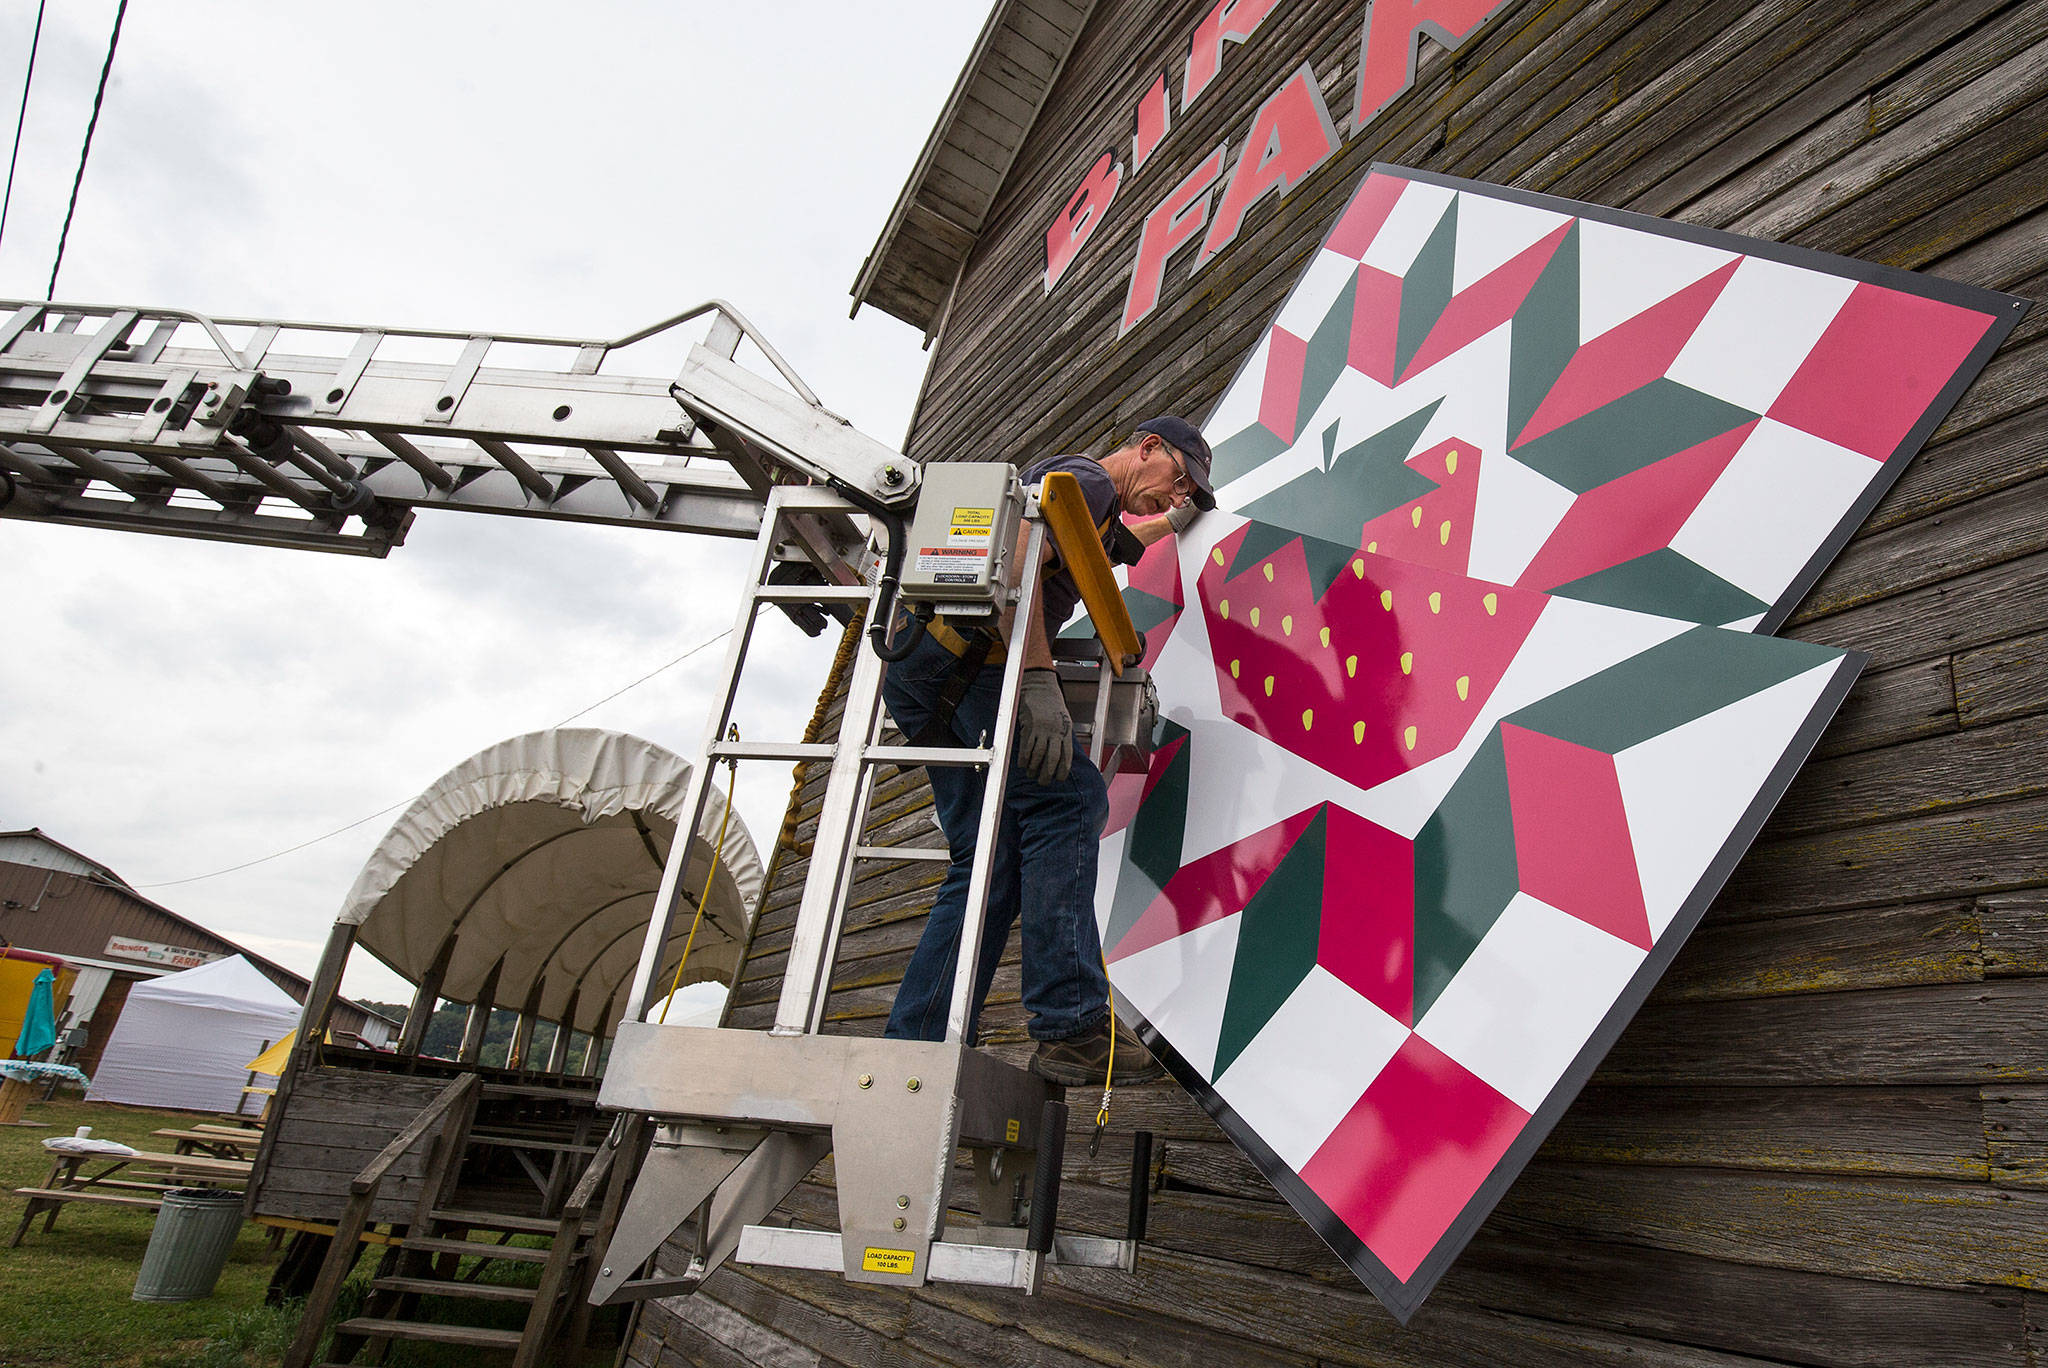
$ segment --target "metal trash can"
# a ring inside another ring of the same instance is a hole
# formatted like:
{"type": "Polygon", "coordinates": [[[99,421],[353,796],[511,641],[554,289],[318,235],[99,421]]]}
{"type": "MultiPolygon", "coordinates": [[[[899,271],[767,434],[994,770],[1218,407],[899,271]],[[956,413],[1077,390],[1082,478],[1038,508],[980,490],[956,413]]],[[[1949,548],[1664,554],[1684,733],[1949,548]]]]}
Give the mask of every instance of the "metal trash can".
{"type": "Polygon", "coordinates": [[[147,1249],[142,1260],[132,1296],[135,1301],[177,1302],[210,1296],[243,1223],[243,1193],[236,1191],[202,1188],[182,1188],[165,1191],[147,1249]]]}

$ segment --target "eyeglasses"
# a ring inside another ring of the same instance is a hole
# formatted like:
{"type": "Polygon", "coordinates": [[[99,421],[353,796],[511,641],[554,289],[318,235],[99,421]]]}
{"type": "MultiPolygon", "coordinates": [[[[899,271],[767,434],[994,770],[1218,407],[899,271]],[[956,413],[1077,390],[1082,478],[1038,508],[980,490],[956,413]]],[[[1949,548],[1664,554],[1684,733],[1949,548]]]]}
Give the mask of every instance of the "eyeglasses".
{"type": "Polygon", "coordinates": [[[1162,439],[1161,443],[1162,449],[1170,454],[1174,462],[1176,472],[1172,484],[1172,489],[1176,494],[1185,495],[1190,492],[1191,486],[1186,467],[1185,457],[1162,439]]]}

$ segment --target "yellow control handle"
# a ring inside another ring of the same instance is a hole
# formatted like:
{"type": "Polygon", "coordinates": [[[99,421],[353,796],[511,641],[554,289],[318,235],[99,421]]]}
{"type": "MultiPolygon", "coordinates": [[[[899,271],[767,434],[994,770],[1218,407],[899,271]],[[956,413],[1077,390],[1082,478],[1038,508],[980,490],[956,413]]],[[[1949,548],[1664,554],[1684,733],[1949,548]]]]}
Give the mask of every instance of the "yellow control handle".
{"type": "Polygon", "coordinates": [[[1103,643],[1112,673],[1121,676],[1125,659],[1140,654],[1139,638],[1120,593],[1077,478],[1069,472],[1057,471],[1046,475],[1040,491],[1040,510],[1103,643]]]}

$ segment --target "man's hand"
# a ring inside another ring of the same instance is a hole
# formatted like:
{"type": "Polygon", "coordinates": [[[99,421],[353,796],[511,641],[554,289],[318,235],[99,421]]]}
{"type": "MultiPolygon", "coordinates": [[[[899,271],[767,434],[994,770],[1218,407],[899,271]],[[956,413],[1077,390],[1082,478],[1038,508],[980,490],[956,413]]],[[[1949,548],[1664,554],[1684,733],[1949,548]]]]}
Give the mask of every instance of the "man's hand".
{"type": "Polygon", "coordinates": [[[1018,762],[1033,782],[1043,785],[1066,780],[1070,772],[1072,757],[1072,724],[1055,668],[1028,668],[1023,672],[1016,735],[1020,753],[1018,762]]]}
{"type": "Polygon", "coordinates": [[[1166,515],[1166,521],[1175,534],[1183,533],[1200,515],[1202,510],[1193,502],[1189,501],[1177,507],[1166,515]]]}

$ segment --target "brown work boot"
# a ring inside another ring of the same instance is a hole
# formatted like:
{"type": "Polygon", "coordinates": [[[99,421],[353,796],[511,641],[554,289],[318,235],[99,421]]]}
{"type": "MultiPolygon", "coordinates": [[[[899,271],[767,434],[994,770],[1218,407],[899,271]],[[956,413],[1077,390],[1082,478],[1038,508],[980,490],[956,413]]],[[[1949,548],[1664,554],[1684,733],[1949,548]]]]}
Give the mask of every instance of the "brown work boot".
{"type": "MultiPolygon", "coordinates": [[[[1063,1087],[1103,1086],[1110,1067],[1110,1024],[1106,1019],[1082,1034],[1062,1039],[1041,1041],[1029,1065],[1031,1073],[1063,1087]]],[[[1113,1087],[1150,1081],[1161,1077],[1165,1071],[1147,1049],[1127,1033],[1119,1030],[1116,1035],[1114,1076],[1106,1080],[1113,1087]]]]}

